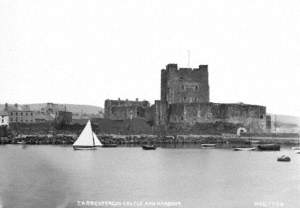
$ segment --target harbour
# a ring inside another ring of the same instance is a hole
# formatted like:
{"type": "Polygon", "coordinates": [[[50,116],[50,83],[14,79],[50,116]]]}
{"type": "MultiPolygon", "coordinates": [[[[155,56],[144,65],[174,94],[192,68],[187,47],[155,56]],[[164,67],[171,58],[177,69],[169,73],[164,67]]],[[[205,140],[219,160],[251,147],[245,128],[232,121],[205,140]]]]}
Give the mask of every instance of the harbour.
{"type": "Polygon", "coordinates": [[[294,154],[290,147],[283,147],[280,152],[234,151],[230,148],[203,149],[200,145],[164,146],[158,148],[154,151],[145,151],[138,147],[132,147],[102,148],[96,151],[75,151],[69,146],[45,145],[26,145],[26,149],[18,145],[5,145],[0,147],[1,178],[0,183],[1,203],[3,207],[77,207],[77,200],[92,200],[100,202],[107,201],[127,201],[131,202],[138,201],[176,201],[182,203],[177,207],[255,207],[255,203],[279,202],[286,207],[298,207],[300,203],[298,199],[300,192],[299,184],[300,180],[299,170],[300,160],[300,155],[294,154]],[[277,163],[276,158],[282,154],[291,155],[292,161],[288,163],[277,163]]]}

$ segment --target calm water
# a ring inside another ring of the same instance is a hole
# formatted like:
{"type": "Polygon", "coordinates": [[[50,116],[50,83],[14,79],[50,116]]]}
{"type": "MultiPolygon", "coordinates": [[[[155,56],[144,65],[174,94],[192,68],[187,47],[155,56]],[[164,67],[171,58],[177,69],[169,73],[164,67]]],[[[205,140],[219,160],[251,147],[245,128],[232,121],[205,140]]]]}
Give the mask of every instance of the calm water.
{"type": "MultiPolygon", "coordinates": [[[[0,207],[28,207],[32,208],[61,207],[78,207],[78,201],[95,201],[99,203],[105,201],[128,202],[180,202],[177,207],[264,207],[300,207],[300,154],[295,154],[287,148],[279,152],[236,152],[229,149],[169,148],[160,148],[155,151],[146,151],[136,147],[105,148],[94,151],[74,151],[71,147],[47,146],[29,146],[25,147],[14,145],[0,146],[0,207]],[[289,154],[292,160],[289,164],[277,162],[276,158],[283,154],[289,154]]],[[[128,207],[167,207],[165,206],[140,206],[127,206],[128,207]]],[[[126,207],[126,206],[109,206],[103,207],[126,207]]]]}

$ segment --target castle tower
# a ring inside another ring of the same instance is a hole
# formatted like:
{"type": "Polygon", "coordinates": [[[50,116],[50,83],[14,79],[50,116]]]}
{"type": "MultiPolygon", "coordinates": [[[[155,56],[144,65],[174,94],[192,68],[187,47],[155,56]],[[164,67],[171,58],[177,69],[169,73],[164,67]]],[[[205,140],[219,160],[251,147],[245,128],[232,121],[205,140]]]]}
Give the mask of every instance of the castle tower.
{"type": "Polygon", "coordinates": [[[161,70],[161,101],[169,104],[180,103],[205,103],[209,102],[209,91],[208,70],[208,65],[200,65],[199,68],[191,69],[193,68],[179,68],[178,70],[177,64],[168,64],[165,69],[161,70]]]}

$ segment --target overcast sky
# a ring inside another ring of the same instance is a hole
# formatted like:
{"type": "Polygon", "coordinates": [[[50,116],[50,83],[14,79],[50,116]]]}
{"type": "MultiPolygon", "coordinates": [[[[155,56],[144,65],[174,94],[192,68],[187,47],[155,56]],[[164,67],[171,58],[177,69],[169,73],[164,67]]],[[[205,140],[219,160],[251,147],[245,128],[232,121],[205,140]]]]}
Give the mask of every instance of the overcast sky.
{"type": "Polygon", "coordinates": [[[103,106],[106,98],[115,99],[119,98],[124,99],[146,99],[152,103],[156,99],[160,99],[160,70],[170,63],[177,63],[181,67],[187,67],[187,50],[191,51],[190,66],[197,67],[201,64],[209,64],[210,97],[212,102],[240,102],[265,105],[269,113],[287,114],[300,116],[300,4],[299,0],[284,1],[280,0],[184,0],[180,1],[170,0],[77,0],[25,0],[0,0],[0,103],[29,103],[48,102],[86,104],[103,106]]]}

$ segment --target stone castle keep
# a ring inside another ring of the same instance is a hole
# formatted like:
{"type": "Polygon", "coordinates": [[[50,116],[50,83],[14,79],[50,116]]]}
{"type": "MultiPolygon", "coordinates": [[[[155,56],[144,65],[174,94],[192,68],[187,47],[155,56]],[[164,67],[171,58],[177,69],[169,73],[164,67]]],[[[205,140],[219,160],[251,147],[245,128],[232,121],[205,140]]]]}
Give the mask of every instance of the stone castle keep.
{"type": "Polygon", "coordinates": [[[268,119],[266,113],[266,107],[257,105],[251,105],[240,103],[216,103],[210,102],[209,88],[208,65],[201,65],[197,68],[178,68],[177,64],[168,64],[165,69],[161,69],[161,99],[156,101],[151,107],[148,101],[110,100],[105,100],[105,118],[111,120],[117,121],[129,119],[142,119],[156,127],[174,128],[181,129],[188,129],[194,126],[200,126],[198,130],[203,129],[201,126],[212,124],[219,123],[231,124],[237,127],[246,127],[249,131],[256,132],[264,132],[267,128],[266,124],[268,119]]]}

